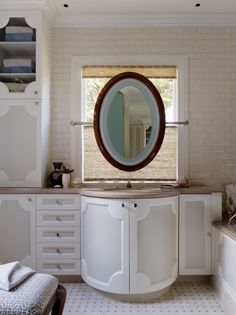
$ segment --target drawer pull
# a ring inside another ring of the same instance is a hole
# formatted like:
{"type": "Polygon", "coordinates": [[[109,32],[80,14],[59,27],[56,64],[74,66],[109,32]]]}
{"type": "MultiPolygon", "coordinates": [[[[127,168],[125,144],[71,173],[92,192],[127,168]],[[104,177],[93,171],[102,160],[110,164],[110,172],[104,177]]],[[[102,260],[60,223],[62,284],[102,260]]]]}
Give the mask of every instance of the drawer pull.
{"type": "Polygon", "coordinates": [[[122,207],[125,207],[125,205],[126,204],[122,203],[122,207]]]}
{"type": "Polygon", "coordinates": [[[57,269],[60,270],[61,270],[61,266],[59,265],[57,265],[57,269]]]}
{"type": "Polygon", "coordinates": [[[56,200],[56,204],[61,205],[61,202],[58,200],[56,200]]]}
{"type": "Polygon", "coordinates": [[[134,207],[137,208],[137,203],[134,203],[134,207]]]}
{"type": "Polygon", "coordinates": [[[61,237],[60,233],[56,233],[56,235],[59,239],[61,237]]]}
{"type": "Polygon", "coordinates": [[[58,249],[55,251],[59,254],[61,254],[61,253],[60,249],[58,249]]]}
{"type": "Polygon", "coordinates": [[[62,219],[58,216],[56,219],[58,222],[62,222],[62,219]]]}
{"type": "Polygon", "coordinates": [[[31,202],[32,202],[32,198],[28,198],[28,201],[31,202]]]}

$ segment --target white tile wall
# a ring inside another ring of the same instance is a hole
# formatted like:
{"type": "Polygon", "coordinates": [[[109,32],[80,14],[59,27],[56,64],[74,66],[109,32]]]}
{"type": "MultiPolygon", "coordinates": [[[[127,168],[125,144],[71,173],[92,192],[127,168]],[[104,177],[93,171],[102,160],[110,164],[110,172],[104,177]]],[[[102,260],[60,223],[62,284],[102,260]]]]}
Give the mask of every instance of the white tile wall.
{"type": "Polygon", "coordinates": [[[71,56],[88,55],[137,55],[179,54],[189,56],[189,178],[193,183],[218,184],[223,184],[236,181],[236,27],[161,27],[159,28],[90,28],[54,28],[53,37],[53,118],[52,149],[52,160],[63,160],[65,164],[70,164],[70,96],[71,78],[70,74],[71,68],[71,56]]]}

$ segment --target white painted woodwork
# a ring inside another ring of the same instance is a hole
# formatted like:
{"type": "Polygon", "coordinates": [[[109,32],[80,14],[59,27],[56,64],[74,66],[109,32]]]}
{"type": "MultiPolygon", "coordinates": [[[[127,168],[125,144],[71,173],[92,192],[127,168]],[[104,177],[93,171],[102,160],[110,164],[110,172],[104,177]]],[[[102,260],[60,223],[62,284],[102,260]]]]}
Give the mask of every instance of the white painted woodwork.
{"type": "Polygon", "coordinates": [[[149,199],[139,199],[130,201],[130,293],[145,293],[160,290],[167,287],[175,281],[178,275],[178,196],[173,197],[149,199]]]}
{"type": "Polygon", "coordinates": [[[81,274],[84,280],[93,287],[109,292],[118,293],[129,293],[129,212],[126,204],[121,200],[115,200],[96,198],[82,197],[81,198],[81,274]]]}
{"type": "Polygon", "coordinates": [[[37,246],[37,255],[38,259],[59,259],[61,262],[61,259],[73,259],[80,258],[80,244],[78,243],[65,243],[61,244],[51,243],[38,243],[37,246]]]}
{"type": "Polygon", "coordinates": [[[236,264],[236,241],[226,235],[213,226],[212,233],[212,252],[213,262],[212,266],[213,272],[214,277],[217,282],[218,286],[220,286],[221,290],[226,291],[227,293],[232,299],[236,306],[236,272],[235,268],[236,264]]]}
{"type": "MultiPolygon", "coordinates": [[[[43,19],[41,11],[1,11],[0,22],[0,30],[8,24],[10,18],[14,19],[19,18],[24,18],[26,22],[31,28],[35,29],[36,37],[36,41],[28,42],[8,42],[4,41],[3,29],[1,30],[0,45],[0,65],[2,67],[3,59],[8,58],[31,58],[35,63],[36,73],[21,73],[23,74],[8,73],[6,74],[0,73],[0,98],[7,99],[9,98],[14,99],[37,98],[41,98],[41,81],[42,59],[42,39],[43,25],[42,27],[43,19]],[[12,78],[13,82],[15,77],[19,78],[25,82],[31,82],[26,85],[24,92],[13,92],[9,91],[8,85],[3,81],[8,81],[12,78]]],[[[15,25],[18,26],[17,19],[15,25]]]]}
{"type": "Polygon", "coordinates": [[[40,242],[57,242],[61,243],[66,242],[79,242],[80,240],[80,232],[78,228],[74,227],[65,227],[61,226],[63,227],[37,227],[37,240],[40,242]]]}
{"type": "Polygon", "coordinates": [[[0,22],[0,67],[2,69],[3,59],[8,58],[27,58],[31,57],[35,60],[36,74],[19,74],[19,78],[25,80],[26,87],[24,92],[10,92],[5,81],[9,81],[9,77],[18,77],[18,74],[4,74],[0,72],[0,146],[4,149],[0,157],[0,187],[40,187],[47,186],[49,152],[50,116],[51,54],[51,32],[50,25],[41,10],[29,11],[9,11],[5,10],[1,11],[0,22]],[[4,41],[4,28],[11,17],[17,26],[19,22],[16,18],[24,18],[27,24],[36,30],[36,42],[8,42],[4,41]],[[35,80],[29,83],[33,77],[35,80]]]}
{"type": "Polygon", "coordinates": [[[67,259],[63,260],[53,259],[43,260],[39,259],[37,262],[37,271],[39,272],[51,274],[56,275],[79,275],[80,273],[80,260],[76,259],[67,259]]]}
{"type": "Polygon", "coordinates": [[[0,263],[6,263],[14,261],[21,261],[21,263],[34,269],[36,268],[35,232],[35,195],[17,194],[1,194],[0,197],[0,263]]]}
{"type": "Polygon", "coordinates": [[[179,260],[179,275],[211,275],[211,236],[212,214],[212,199],[211,194],[187,195],[179,195],[179,260]]]}
{"type": "Polygon", "coordinates": [[[37,211],[37,224],[40,226],[59,226],[57,227],[64,226],[80,226],[80,211],[72,211],[68,210],[60,211],[62,210],[53,211],[49,211],[43,210],[45,211],[37,211]]]}
{"type": "Polygon", "coordinates": [[[43,185],[42,166],[42,162],[45,158],[42,156],[41,145],[42,141],[41,134],[41,102],[38,100],[8,100],[0,100],[0,147],[5,149],[1,150],[0,159],[0,187],[39,187],[43,185]]]}
{"type": "Polygon", "coordinates": [[[36,195],[37,215],[37,270],[41,272],[60,275],[69,275],[80,274],[80,196],[77,194],[65,194],[40,194],[36,195]]]}
{"type": "Polygon", "coordinates": [[[37,209],[40,210],[67,210],[65,209],[72,210],[79,210],[80,208],[80,197],[79,195],[71,194],[65,194],[61,193],[63,194],[41,194],[43,195],[38,194],[36,198],[37,198],[37,209]]]}
{"type": "Polygon", "coordinates": [[[162,289],[167,287],[176,280],[178,273],[178,197],[129,200],[131,199],[119,200],[86,197],[82,196],[81,213],[81,273],[84,280],[93,287],[109,292],[118,293],[146,293],[162,289]]]}

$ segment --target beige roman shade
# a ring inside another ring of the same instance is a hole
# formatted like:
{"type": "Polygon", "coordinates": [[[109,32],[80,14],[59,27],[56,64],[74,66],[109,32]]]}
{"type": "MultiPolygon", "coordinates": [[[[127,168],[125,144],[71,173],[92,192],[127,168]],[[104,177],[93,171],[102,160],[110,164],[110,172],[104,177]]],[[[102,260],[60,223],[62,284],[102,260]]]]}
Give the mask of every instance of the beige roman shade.
{"type": "Polygon", "coordinates": [[[176,73],[177,71],[176,66],[83,66],[82,71],[82,78],[111,78],[120,73],[130,71],[139,73],[149,78],[158,78],[175,79],[176,77],[176,73]]]}

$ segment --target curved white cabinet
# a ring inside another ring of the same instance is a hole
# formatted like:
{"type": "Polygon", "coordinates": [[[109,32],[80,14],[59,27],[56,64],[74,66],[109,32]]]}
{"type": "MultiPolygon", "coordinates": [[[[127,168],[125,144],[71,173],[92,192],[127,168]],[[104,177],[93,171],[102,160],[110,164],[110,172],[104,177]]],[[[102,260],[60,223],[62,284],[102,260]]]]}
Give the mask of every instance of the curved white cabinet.
{"type": "Polygon", "coordinates": [[[118,200],[101,198],[94,198],[82,196],[81,213],[81,273],[84,280],[93,287],[109,292],[116,293],[129,293],[133,294],[140,293],[145,293],[157,291],[167,287],[176,280],[178,273],[178,196],[164,198],[144,199],[131,200],[133,199],[118,200]]]}

